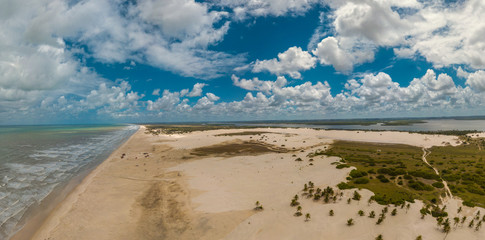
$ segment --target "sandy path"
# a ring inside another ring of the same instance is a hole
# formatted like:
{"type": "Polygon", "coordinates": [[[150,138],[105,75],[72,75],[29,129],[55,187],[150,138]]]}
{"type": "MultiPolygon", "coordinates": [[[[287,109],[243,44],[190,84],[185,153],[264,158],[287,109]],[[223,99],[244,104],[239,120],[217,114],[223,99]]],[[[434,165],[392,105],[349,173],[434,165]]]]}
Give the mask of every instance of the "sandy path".
{"type": "MultiPolygon", "coordinates": [[[[422,148],[423,152],[422,160],[430,167],[433,169],[436,174],[436,175],[440,176],[439,171],[435,168],[428,162],[426,158],[432,152],[428,149],[424,148],[422,148]]],[[[446,191],[447,197],[452,198],[453,198],[453,196],[450,189],[449,189],[448,185],[446,181],[440,177],[441,180],[443,184],[446,191]]]]}
{"type": "MultiPolygon", "coordinates": [[[[339,159],[333,157],[317,156],[310,162],[309,153],[326,148],[334,139],[411,144],[417,146],[443,145],[456,139],[452,137],[429,136],[392,132],[380,132],[323,131],[308,129],[263,129],[250,130],[268,132],[260,135],[229,135],[249,130],[219,130],[176,135],[151,136],[139,131],[132,138],[86,178],[51,215],[48,220],[36,234],[34,239],[192,239],[372,239],[381,233],[385,239],[414,239],[421,234],[424,239],[442,239],[446,236],[436,225],[436,220],[428,216],[421,220],[419,209],[424,205],[419,201],[411,205],[409,210],[397,208],[397,216],[387,215],[386,221],[379,225],[375,224],[377,219],[367,217],[370,211],[375,211],[377,216],[384,207],[375,203],[368,204],[367,199],[374,194],[367,190],[359,190],[363,200],[346,203],[356,189],[342,191],[343,197],[334,203],[315,202],[300,195],[304,184],[311,180],[319,188],[334,186],[345,179],[351,169],[336,169],[332,163],[339,159]],[[253,142],[247,148],[274,145],[269,152],[248,153],[243,149],[236,153],[223,147],[225,152],[203,155],[205,147],[224,146],[249,141],[253,142]],[[304,221],[304,217],[294,217],[295,207],[289,206],[294,194],[299,194],[303,214],[311,213],[311,221],[304,221]],[[263,211],[253,211],[255,201],[261,202],[264,207],[263,211]],[[345,222],[353,217],[355,224],[349,227],[345,222]],[[286,148],[288,152],[273,152],[280,148],[286,148]],[[356,213],[362,209],[366,216],[361,217],[356,213]],[[328,216],[329,209],[336,213],[333,217],[328,216]],[[190,155],[195,150],[202,155],[190,155]],[[120,158],[122,153],[126,154],[126,158],[120,158]],[[295,161],[298,157],[304,161],[295,161]]],[[[451,232],[446,239],[485,239],[485,230],[473,231],[466,227],[459,226],[451,232]]],[[[463,207],[461,214],[455,214],[461,203],[458,199],[446,199],[450,219],[455,216],[472,216],[478,209],[463,207]]],[[[424,149],[423,162],[428,154],[424,149]]],[[[395,207],[389,205],[389,213],[395,207]]]]}

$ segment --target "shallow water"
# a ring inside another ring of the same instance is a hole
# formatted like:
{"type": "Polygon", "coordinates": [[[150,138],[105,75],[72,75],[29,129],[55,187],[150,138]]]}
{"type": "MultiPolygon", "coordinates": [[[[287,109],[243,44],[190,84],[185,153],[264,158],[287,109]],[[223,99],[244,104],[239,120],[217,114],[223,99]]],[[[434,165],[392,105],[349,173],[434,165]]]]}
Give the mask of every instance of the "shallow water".
{"type": "Polygon", "coordinates": [[[432,119],[430,120],[425,120],[424,119],[425,123],[418,123],[410,125],[394,126],[385,126],[381,124],[376,124],[367,126],[359,125],[317,125],[294,123],[286,123],[278,124],[280,123],[257,124],[237,124],[243,126],[264,126],[287,127],[306,127],[310,128],[331,129],[359,130],[380,130],[384,131],[388,130],[397,131],[407,131],[418,132],[435,131],[458,130],[470,130],[485,131],[485,120],[466,120],[444,119],[432,119]]]}
{"type": "Polygon", "coordinates": [[[65,125],[61,126],[0,126],[0,239],[7,239],[22,226],[18,225],[29,208],[35,207],[58,186],[66,183],[82,171],[95,166],[104,160],[114,150],[139,128],[134,125],[111,125],[107,126],[79,125],[65,125]]]}

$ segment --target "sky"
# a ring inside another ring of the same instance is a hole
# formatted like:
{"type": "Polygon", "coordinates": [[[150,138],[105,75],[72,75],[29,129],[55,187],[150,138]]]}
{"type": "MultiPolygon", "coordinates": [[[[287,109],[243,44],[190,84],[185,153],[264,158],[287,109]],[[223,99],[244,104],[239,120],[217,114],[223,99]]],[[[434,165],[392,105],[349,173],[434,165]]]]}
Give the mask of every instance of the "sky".
{"type": "Polygon", "coordinates": [[[119,123],[233,121],[250,120],[285,120],[352,118],[427,117],[485,115],[485,1],[481,0],[253,0],[215,0],[209,1],[171,0],[0,0],[0,124],[119,123]]]}

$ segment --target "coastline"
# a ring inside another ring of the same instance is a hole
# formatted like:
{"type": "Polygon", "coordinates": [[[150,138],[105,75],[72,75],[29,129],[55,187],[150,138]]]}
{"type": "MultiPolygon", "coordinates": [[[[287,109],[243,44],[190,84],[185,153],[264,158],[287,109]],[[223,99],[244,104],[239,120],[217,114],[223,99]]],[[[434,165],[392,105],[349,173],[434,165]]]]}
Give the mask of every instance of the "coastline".
{"type": "MultiPolygon", "coordinates": [[[[456,144],[457,140],[453,136],[424,135],[394,132],[360,132],[319,131],[311,129],[276,129],[272,128],[215,130],[168,135],[153,135],[144,133],[143,126],[84,179],[49,215],[32,239],[260,239],[373,239],[380,233],[387,239],[414,239],[421,234],[426,239],[443,239],[443,233],[437,228],[434,218],[420,219],[419,209],[424,205],[418,200],[407,210],[399,209],[397,216],[390,216],[384,224],[376,225],[374,220],[356,215],[359,209],[380,212],[383,206],[376,203],[368,204],[366,199],[374,194],[366,189],[358,190],[365,200],[325,204],[308,199],[301,199],[304,213],[312,213],[310,222],[294,215],[295,208],[288,206],[291,199],[309,179],[320,188],[337,184],[345,179],[352,168],[336,169],[334,164],[338,157],[315,156],[311,165],[307,160],[308,154],[326,148],[336,140],[371,141],[385,143],[409,144],[420,147],[439,145],[456,144]],[[256,200],[264,205],[264,211],[253,210],[256,200]],[[351,229],[345,223],[350,216],[357,222],[351,229]],[[328,214],[330,209],[335,211],[336,215],[329,219],[328,214]],[[294,160],[298,157],[306,159],[300,163],[294,160]]],[[[479,239],[485,236],[483,232],[468,231],[468,228],[459,228],[450,233],[450,238],[479,239]]],[[[449,210],[454,212],[460,203],[455,199],[448,199],[449,210]]],[[[344,200],[351,197],[354,189],[342,191],[344,200]]],[[[475,209],[465,207],[463,213],[473,216],[475,209]]]]}
{"type": "Polygon", "coordinates": [[[139,131],[141,126],[138,127],[140,128],[110,153],[108,157],[94,165],[86,168],[67,182],[58,186],[44,199],[43,199],[39,205],[34,207],[34,210],[31,210],[29,216],[24,220],[25,222],[22,227],[9,238],[9,240],[16,240],[31,239],[34,235],[43,225],[49,217],[76,189],[80,185],[100,166],[114,154],[119,149],[128,143],[135,133],[139,131]]]}

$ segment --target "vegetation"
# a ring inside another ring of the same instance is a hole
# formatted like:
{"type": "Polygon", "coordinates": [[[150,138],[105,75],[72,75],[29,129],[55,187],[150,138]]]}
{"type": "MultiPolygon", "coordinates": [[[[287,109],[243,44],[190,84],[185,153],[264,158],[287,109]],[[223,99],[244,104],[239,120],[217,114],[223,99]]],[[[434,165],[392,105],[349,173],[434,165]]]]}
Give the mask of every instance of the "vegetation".
{"type": "Polygon", "coordinates": [[[452,193],[464,200],[464,205],[472,207],[475,206],[485,207],[485,151],[480,149],[485,149],[485,139],[481,138],[461,137],[464,144],[454,147],[450,146],[434,147],[430,148],[431,154],[427,155],[427,159],[439,172],[441,177],[446,180],[452,193]]]}
{"type": "Polygon", "coordinates": [[[350,181],[338,184],[339,189],[349,189],[357,187],[368,189],[375,193],[372,200],[384,205],[389,204],[395,204],[400,205],[406,202],[414,202],[414,199],[421,199],[429,203],[437,201],[444,192],[443,188],[436,188],[431,185],[436,182],[441,182],[439,176],[428,166],[422,160],[422,156],[423,152],[421,148],[406,145],[394,144],[383,144],[345,141],[336,141],[331,148],[326,151],[327,155],[340,157],[345,162],[336,167],[343,165],[357,167],[349,173],[350,181]]]}
{"type": "Polygon", "coordinates": [[[354,225],[354,222],[352,218],[351,218],[347,220],[347,225],[350,226],[354,225]]]}
{"type": "Polygon", "coordinates": [[[256,201],[254,210],[257,211],[262,211],[263,209],[263,207],[259,201],[256,201]]]}
{"type": "MultiPolygon", "coordinates": [[[[165,124],[153,124],[151,125],[146,125],[146,133],[155,135],[164,134],[181,134],[193,132],[198,131],[203,131],[223,129],[246,129],[257,128],[252,126],[238,126],[230,124],[219,124],[221,125],[213,124],[187,124],[183,125],[165,124]]],[[[258,134],[257,132],[253,134],[258,134]]]]}

